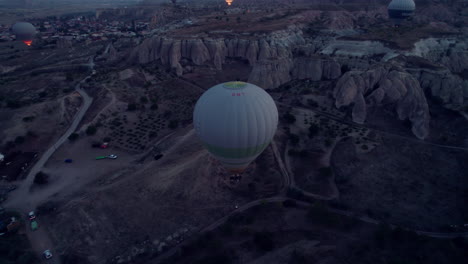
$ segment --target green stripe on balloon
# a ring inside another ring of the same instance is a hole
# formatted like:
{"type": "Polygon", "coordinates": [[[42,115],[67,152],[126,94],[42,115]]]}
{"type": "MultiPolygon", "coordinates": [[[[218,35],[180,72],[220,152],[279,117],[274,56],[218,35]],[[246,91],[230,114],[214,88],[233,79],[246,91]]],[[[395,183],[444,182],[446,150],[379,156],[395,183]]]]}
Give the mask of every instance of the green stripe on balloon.
{"type": "MultiPolygon", "coordinates": [[[[241,159],[252,157],[254,157],[259,154],[267,147],[270,142],[247,148],[232,148],[220,147],[208,144],[204,142],[203,143],[203,144],[208,151],[214,155],[224,158],[241,159]]],[[[235,164],[244,164],[242,163],[232,163],[235,164]]]]}

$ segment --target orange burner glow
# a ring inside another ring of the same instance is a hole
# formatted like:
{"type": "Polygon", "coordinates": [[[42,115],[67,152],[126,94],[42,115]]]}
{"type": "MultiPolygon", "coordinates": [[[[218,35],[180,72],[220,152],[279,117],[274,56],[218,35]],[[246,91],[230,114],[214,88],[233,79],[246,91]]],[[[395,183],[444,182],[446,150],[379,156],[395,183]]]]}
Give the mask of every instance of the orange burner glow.
{"type": "Polygon", "coordinates": [[[32,44],[32,40],[26,40],[22,42],[25,43],[27,46],[31,46],[32,44]]]}
{"type": "Polygon", "coordinates": [[[228,5],[230,6],[232,4],[233,0],[225,0],[228,5]]]}

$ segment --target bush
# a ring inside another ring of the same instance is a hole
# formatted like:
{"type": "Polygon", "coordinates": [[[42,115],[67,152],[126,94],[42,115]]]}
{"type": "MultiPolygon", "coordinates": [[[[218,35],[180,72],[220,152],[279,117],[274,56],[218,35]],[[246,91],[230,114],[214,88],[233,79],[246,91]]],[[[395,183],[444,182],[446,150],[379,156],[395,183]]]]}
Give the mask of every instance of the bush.
{"type": "Polygon", "coordinates": [[[76,133],[72,133],[68,138],[70,141],[74,141],[78,139],[79,137],[80,136],[76,133]]]}
{"type": "Polygon", "coordinates": [[[314,107],[314,108],[319,106],[317,102],[315,100],[311,99],[307,99],[307,104],[312,107],[314,107]]]}
{"type": "Polygon", "coordinates": [[[289,136],[289,139],[292,144],[292,145],[296,145],[298,144],[300,139],[299,136],[298,136],[295,134],[291,133],[289,136]]]}
{"type": "Polygon", "coordinates": [[[274,242],[272,238],[273,237],[272,233],[268,232],[256,232],[253,239],[254,244],[258,247],[257,248],[263,251],[270,251],[274,249],[274,242]]]}
{"type": "Polygon", "coordinates": [[[152,110],[157,110],[158,109],[158,105],[155,103],[153,103],[150,108],[152,110]]]}
{"type": "Polygon", "coordinates": [[[288,208],[289,207],[295,207],[297,206],[297,202],[295,200],[291,200],[289,199],[282,202],[283,206],[288,208]]]}
{"type": "Polygon", "coordinates": [[[320,176],[324,177],[322,178],[327,178],[331,176],[332,175],[332,171],[330,167],[323,167],[319,169],[320,176]]]}
{"type": "Polygon", "coordinates": [[[137,105],[134,103],[129,103],[127,107],[127,111],[135,111],[137,109],[137,105]]]}
{"type": "Polygon", "coordinates": [[[178,120],[171,120],[169,123],[168,127],[171,129],[173,129],[177,128],[179,123],[178,120]]]}
{"type": "Polygon", "coordinates": [[[140,102],[144,104],[148,102],[148,100],[146,96],[142,96],[140,99],[140,102]]]}
{"type": "Polygon", "coordinates": [[[20,108],[21,106],[21,102],[14,100],[8,100],[7,103],[7,107],[10,108],[17,109],[15,108],[20,108]]]}
{"type": "Polygon", "coordinates": [[[319,132],[319,126],[315,124],[311,124],[309,127],[308,131],[309,131],[308,137],[312,138],[318,134],[319,132]]]}
{"type": "Polygon", "coordinates": [[[98,129],[94,126],[88,126],[86,130],[86,133],[89,137],[89,135],[93,135],[96,134],[97,130],[98,129]]]}
{"type": "Polygon", "coordinates": [[[284,114],[284,117],[286,121],[288,124],[292,124],[295,123],[296,119],[294,115],[293,115],[289,112],[288,112],[284,114]]]}
{"type": "Polygon", "coordinates": [[[25,139],[25,137],[23,136],[18,136],[16,137],[14,142],[17,144],[21,144],[24,143],[25,139]]]}
{"type": "Polygon", "coordinates": [[[25,122],[30,122],[34,120],[35,118],[35,116],[26,116],[28,117],[24,117],[22,120],[25,122]]]}
{"type": "Polygon", "coordinates": [[[46,174],[42,172],[38,172],[35,176],[34,181],[35,184],[44,185],[42,184],[47,184],[49,179],[49,176],[46,174]]]}

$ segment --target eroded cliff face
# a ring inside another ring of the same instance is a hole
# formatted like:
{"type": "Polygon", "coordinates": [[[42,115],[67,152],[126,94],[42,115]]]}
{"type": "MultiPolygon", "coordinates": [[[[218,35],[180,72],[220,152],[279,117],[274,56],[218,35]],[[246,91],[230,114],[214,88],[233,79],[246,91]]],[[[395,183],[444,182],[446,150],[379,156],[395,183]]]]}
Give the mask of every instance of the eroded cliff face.
{"type": "Polygon", "coordinates": [[[440,100],[444,107],[456,111],[463,111],[468,105],[468,81],[463,79],[447,70],[443,70],[437,71],[425,69],[413,70],[413,75],[419,80],[421,87],[434,97],[440,100]]]}
{"type": "Polygon", "coordinates": [[[167,65],[176,69],[178,74],[182,74],[181,69],[180,60],[183,58],[191,60],[196,65],[201,65],[211,63],[220,71],[227,57],[236,57],[248,60],[252,66],[259,61],[275,59],[291,58],[294,46],[304,44],[305,41],[300,30],[286,30],[273,33],[266,37],[266,36],[254,39],[240,38],[202,38],[177,39],[166,36],[156,36],[146,39],[131,52],[129,59],[131,62],[142,63],[142,64],[160,60],[163,65],[167,65]]]}
{"type": "Polygon", "coordinates": [[[427,59],[432,62],[441,64],[448,68],[452,72],[456,73],[460,73],[468,69],[468,50],[467,39],[441,39],[429,38],[427,39],[421,40],[416,43],[413,50],[407,53],[407,55],[412,55],[422,57],[427,59]]]}
{"type": "Polygon", "coordinates": [[[364,123],[367,115],[367,106],[373,104],[377,105],[388,104],[393,104],[400,120],[410,119],[412,126],[412,131],[417,138],[424,139],[429,134],[429,123],[430,119],[428,106],[424,92],[417,79],[401,68],[390,64],[382,64],[366,71],[351,71],[344,74],[338,81],[334,90],[335,104],[337,108],[353,104],[352,115],[353,121],[359,123],[364,123]]]}
{"type": "Polygon", "coordinates": [[[336,79],[341,76],[341,65],[331,58],[316,56],[307,57],[306,56],[293,58],[288,57],[272,60],[262,60],[255,64],[249,77],[248,81],[266,89],[275,88],[294,79],[309,79],[314,81],[318,81],[324,79],[331,80],[336,79]]]}

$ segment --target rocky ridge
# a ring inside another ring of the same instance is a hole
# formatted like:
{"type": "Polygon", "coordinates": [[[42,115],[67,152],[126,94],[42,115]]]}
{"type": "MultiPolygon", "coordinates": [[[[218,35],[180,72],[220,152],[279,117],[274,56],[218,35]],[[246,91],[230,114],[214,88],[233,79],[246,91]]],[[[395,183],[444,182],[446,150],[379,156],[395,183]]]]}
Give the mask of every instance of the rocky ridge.
{"type": "Polygon", "coordinates": [[[424,92],[416,78],[394,63],[387,64],[381,64],[366,71],[350,71],[346,73],[339,79],[333,92],[333,94],[336,100],[335,105],[338,109],[342,106],[354,105],[352,111],[352,117],[354,122],[363,124],[366,119],[368,105],[376,105],[393,104],[400,120],[410,119],[412,126],[412,131],[416,137],[422,139],[426,138],[429,132],[429,122],[430,120],[429,109],[424,92]]]}

